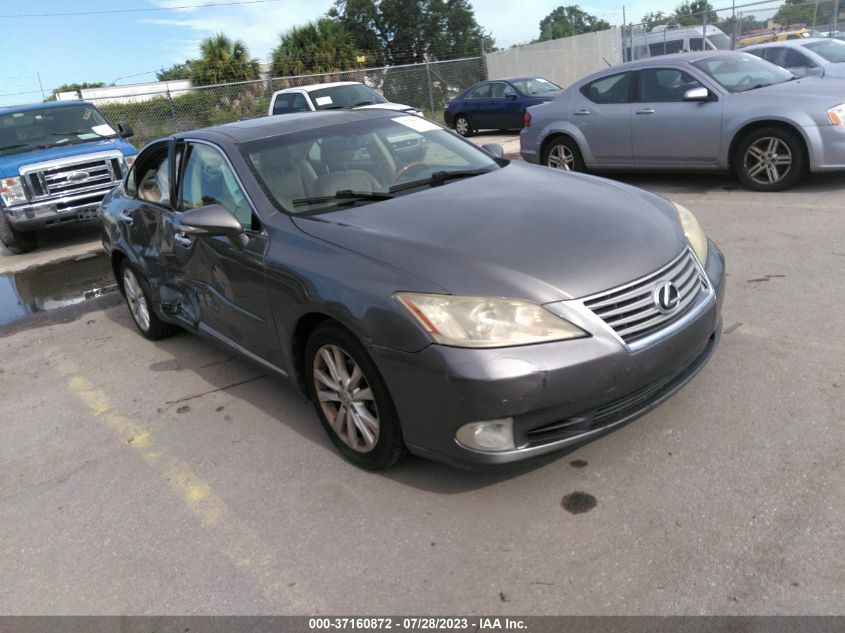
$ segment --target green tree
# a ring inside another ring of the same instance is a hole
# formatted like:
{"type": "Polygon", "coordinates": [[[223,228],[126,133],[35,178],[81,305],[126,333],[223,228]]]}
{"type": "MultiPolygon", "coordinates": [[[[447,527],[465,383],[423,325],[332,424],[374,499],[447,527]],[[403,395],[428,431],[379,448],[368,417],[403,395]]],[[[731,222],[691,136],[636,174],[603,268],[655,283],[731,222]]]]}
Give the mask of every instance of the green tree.
{"type": "Polygon", "coordinates": [[[181,63],[177,63],[166,69],[164,68],[156,72],[156,77],[158,81],[167,81],[183,79],[189,79],[191,74],[190,62],[188,61],[181,63]]]}
{"type": "Polygon", "coordinates": [[[200,46],[201,57],[190,62],[190,79],[193,85],[197,86],[253,80],[259,77],[259,64],[256,58],[251,58],[245,45],[241,40],[232,40],[222,33],[203,39],[200,46]]]}
{"type": "Polygon", "coordinates": [[[429,60],[439,60],[480,54],[483,41],[488,50],[492,48],[494,43],[478,24],[471,6],[467,0],[335,0],[335,4],[328,13],[329,17],[344,24],[352,37],[356,48],[380,64],[394,64],[417,63],[429,60]]]}
{"type": "Polygon", "coordinates": [[[57,98],[57,94],[62,92],[77,91],[84,89],[95,88],[100,88],[106,85],[104,82],[96,82],[90,83],[86,82],[84,83],[78,83],[64,84],[52,90],[51,94],[47,99],[47,101],[55,101],[57,98]]]}
{"type": "MultiPolygon", "coordinates": [[[[814,22],[815,4],[806,4],[804,0],[785,0],[776,14],[771,18],[774,22],[782,26],[786,26],[795,24],[812,25],[814,22]]],[[[832,17],[832,8],[829,3],[823,3],[819,2],[818,11],[815,17],[815,22],[819,24],[825,24],[831,21],[832,17]]]]}
{"type": "Polygon", "coordinates": [[[705,13],[707,14],[707,24],[713,24],[719,22],[719,18],[712,5],[706,0],[686,0],[676,8],[673,17],[674,22],[681,26],[694,26],[703,24],[705,13]]]}
{"type": "Polygon", "coordinates": [[[357,67],[357,58],[359,54],[354,44],[352,36],[343,23],[326,18],[321,18],[315,22],[311,22],[303,26],[295,27],[280,35],[279,45],[271,52],[271,72],[273,76],[282,76],[309,73],[319,73],[353,69],[357,67]]]}
{"type": "Polygon", "coordinates": [[[585,33],[609,29],[610,25],[607,21],[596,17],[584,11],[577,5],[570,5],[557,7],[540,22],[540,36],[537,41],[543,41],[562,38],[585,33]]]}
{"type": "Polygon", "coordinates": [[[646,31],[650,31],[654,26],[667,24],[672,20],[672,16],[668,15],[661,11],[647,13],[647,14],[642,17],[641,23],[646,31]]]}

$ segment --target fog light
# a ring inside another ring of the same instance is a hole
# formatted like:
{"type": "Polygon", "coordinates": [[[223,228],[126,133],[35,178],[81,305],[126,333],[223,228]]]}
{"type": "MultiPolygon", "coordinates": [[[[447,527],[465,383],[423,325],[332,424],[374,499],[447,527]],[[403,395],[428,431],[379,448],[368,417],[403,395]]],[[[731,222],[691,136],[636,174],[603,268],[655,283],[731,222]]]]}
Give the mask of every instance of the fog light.
{"type": "Polygon", "coordinates": [[[470,423],[463,426],[456,432],[456,439],[461,445],[472,449],[490,452],[506,451],[515,449],[513,434],[513,418],[506,418],[470,423]]]}

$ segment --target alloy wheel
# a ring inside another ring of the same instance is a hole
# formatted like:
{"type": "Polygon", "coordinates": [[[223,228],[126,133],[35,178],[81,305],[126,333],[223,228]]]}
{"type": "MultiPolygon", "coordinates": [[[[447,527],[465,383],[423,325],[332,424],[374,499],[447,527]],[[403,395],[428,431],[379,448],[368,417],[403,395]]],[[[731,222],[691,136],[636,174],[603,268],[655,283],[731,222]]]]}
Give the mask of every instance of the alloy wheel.
{"type": "Polygon", "coordinates": [[[325,418],[336,434],[347,446],[359,453],[367,453],[372,451],[378,441],[380,427],[377,407],[372,390],[361,368],[347,352],[337,345],[329,344],[319,348],[315,355],[313,365],[313,378],[316,395],[325,418]]]}
{"type": "Polygon", "coordinates": [[[793,163],[792,151],[782,139],[775,137],[762,137],[751,144],[746,150],[743,161],[743,166],[748,177],[753,181],[761,185],[771,185],[779,182],[785,178],[789,173],[793,163]]]}
{"type": "Polygon", "coordinates": [[[123,280],[124,290],[129,308],[134,320],[141,329],[146,332],[150,327],[150,314],[145,295],[138,279],[132,270],[128,268],[124,271],[123,280]]]}
{"type": "Polygon", "coordinates": [[[575,157],[571,149],[564,145],[555,145],[550,150],[547,159],[547,167],[569,171],[574,171],[575,161],[575,157]]]}
{"type": "Polygon", "coordinates": [[[458,134],[462,136],[466,136],[469,131],[469,125],[468,120],[464,117],[458,117],[455,123],[458,134]]]}

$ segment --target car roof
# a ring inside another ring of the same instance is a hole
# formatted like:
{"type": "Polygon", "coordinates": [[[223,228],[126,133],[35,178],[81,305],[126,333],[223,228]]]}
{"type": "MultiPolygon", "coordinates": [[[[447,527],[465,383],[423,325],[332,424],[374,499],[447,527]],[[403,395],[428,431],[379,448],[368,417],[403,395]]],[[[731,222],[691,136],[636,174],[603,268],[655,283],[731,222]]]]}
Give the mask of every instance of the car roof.
{"type": "Polygon", "coordinates": [[[76,100],[64,101],[46,102],[5,107],[0,108],[0,116],[13,113],[53,108],[57,108],[73,106],[84,105],[93,106],[91,102],[76,100]]]}
{"type": "Polygon", "coordinates": [[[267,116],[234,122],[177,134],[174,138],[204,139],[214,141],[226,140],[235,143],[243,143],[266,138],[366,120],[397,117],[403,114],[395,111],[374,109],[323,111],[286,114],[282,116],[267,116]]]}
{"type": "Polygon", "coordinates": [[[778,47],[794,47],[803,46],[809,43],[821,42],[829,40],[840,41],[833,38],[828,38],[822,37],[820,38],[801,38],[781,41],[750,45],[745,47],[741,50],[759,49],[763,48],[778,47]]]}
{"type": "Polygon", "coordinates": [[[309,91],[316,89],[328,88],[347,85],[365,85],[360,82],[354,81],[342,81],[336,82],[319,83],[297,86],[277,91],[273,94],[285,93],[289,92],[302,90],[309,91]]]}

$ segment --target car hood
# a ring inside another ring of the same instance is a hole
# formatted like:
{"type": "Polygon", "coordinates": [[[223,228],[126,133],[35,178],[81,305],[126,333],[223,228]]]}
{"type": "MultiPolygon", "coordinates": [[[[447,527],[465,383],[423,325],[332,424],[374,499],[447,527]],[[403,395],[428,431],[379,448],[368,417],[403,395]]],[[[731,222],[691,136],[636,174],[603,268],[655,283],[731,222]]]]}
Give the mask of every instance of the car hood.
{"type": "Polygon", "coordinates": [[[308,234],[423,277],[454,294],[517,297],[543,303],[584,296],[626,283],[656,270],[676,256],[687,245],[673,205],[653,194],[603,179],[512,162],[502,169],[383,201],[312,216],[294,217],[295,224],[308,234]]]}
{"type": "Polygon", "coordinates": [[[133,155],[138,152],[131,144],[118,138],[113,139],[105,139],[69,145],[62,145],[44,149],[39,149],[4,156],[0,156],[0,176],[5,178],[18,176],[20,167],[34,163],[73,157],[101,151],[116,150],[120,151],[126,156],[133,155]]]}
{"type": "Polygon", "coordinates": [[[816,96],[821,97],[835,97],[845,101],[845,79],[833,78],[806,77],[738,94],[762,96],[767,95],[794,95],[803,98],[816,96]]]}

